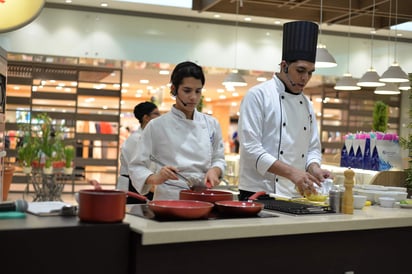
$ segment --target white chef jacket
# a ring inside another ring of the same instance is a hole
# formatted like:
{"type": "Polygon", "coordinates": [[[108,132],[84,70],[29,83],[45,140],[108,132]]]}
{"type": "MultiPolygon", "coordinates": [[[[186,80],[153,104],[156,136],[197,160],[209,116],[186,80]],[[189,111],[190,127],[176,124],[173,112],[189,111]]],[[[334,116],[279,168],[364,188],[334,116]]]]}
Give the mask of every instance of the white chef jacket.
{"type": "Polygon", "coordinates": [[[275,161],[279,160],[304,171],[312,162],[321,163],[321,147],[317,127],[316,117],[311,104],[307,97],[302,93],[296,95],[285,91],[285,85],[276,75],[274,78],[251,88],[243,98],[240,108],[240,114],[238,126],[238,131],[240,143],[240,160],[239,189],[253,192],[262,191],[269,193],[275,193],[291,197],[300,196],[292,182],[285,178],[268,172],[269,168],[275,161]]]}
{"type": "Polygon", "coordinates": [[[129,187],[128,188],[129,182],[129,177],[124,177],[129,175],[129,173],[128,164],[139,145],[138,144],[141,137],[142,132],[143,132],[141,127],[140,127],[130,135],[124,142],[121,148],[120,161],[120,167],[118,181],[117,185],[117,189],[128,191],[129,187]]]}
{"type": "MultiPolygon", "coordinates": [[[[139,192],[143,190],[147,177],[154,173],[148,168],[150,164],[150,155],[152,155],[164,164],[177,167],[180,173],[189,178],[197,178],[202,181],[207,171],[212,167],[219,167],[224,175],[226,164],[224,156],[224,148],[221,130],[219,123],[214,117],[201,113],[195,110],[193,120],[186,119],[185,114],[173,106],[169,112],[151,121],[145,128],[142,135],[137,153],[134,155],[129,163],[129,172],[133,185],[139,192]]],[[[179,192],[183,189],[188,189],[186,181],[180,180],[169,180],[164,184],[158,185],[154,193],[154,199],[179,199],[179,192]],[[178,187],[170,185],[178,185],[178,187]]],[[[161,165],[157,165],[156,172],[161,169],[161,165]]]]}

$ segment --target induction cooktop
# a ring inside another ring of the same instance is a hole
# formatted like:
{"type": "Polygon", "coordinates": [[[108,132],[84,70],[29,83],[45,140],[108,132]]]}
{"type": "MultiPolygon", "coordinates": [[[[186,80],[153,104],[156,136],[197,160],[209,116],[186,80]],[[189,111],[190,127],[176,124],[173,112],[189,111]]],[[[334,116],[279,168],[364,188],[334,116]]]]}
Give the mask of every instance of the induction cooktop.
{"type": "MultiPolygon", "coordinates": [[[[130,204],[126,206],[126,213],[132,215],[152,220],[161,222],[168,221],[188,221],[190,220],[176,219],[163,219],[157,218],[151,209],[145,204],[140,204],[130,205],[130,204]]],[[[263,210],[255,216],[244,216],[246,217],[238,216],[232,216],[224,215],[220,214],[217,210],[213,210],[207,217],[195,220],[197,221],[207,220],[228,219],[234,219],[257,218],[267,218],[280,217],[272,212],[268,212],[263,210]]],[[[194,221],[193,219],[189,221],[194,221]]]]}

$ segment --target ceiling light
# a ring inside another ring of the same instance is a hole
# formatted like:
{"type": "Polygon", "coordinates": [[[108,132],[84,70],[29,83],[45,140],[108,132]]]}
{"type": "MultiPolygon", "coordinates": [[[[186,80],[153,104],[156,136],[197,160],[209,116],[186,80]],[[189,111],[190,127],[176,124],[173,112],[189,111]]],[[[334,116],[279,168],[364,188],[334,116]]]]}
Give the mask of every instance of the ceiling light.
{"type": "Polygon", "coordinates": [[[408,78],[407,74],[403,71],[401,67],[395,62],[383,73],[381,78],[379,80],[383,82],[399,83],[404,82],[408,82],[408,78]]]}
{"type": "Polygon", "coordinates": [[[330,54],[326,48],[326,46],[322,44],[317,45],[316,58],[315,67],[318,68],[327,68],[336,67],[337,65],[336,61],[332,55],[330,54]]]}
{"type": "Polygon", "coordinates": [[[370,54],[371,52],[370,59],[371,65],[367,72],[361,77],[357,84],[358,85],[362,87],[377,87],[384,86],[384,83],[380,82],[379,79],[380,78],[378,74],[374,68],[373,67],[373,55],[374,43],[373,45],[374,39],[374,34],[376,33],[374,25],[375,17],[375,0],[373,1],[373,5],[372,20],[371,27],[370,50],[370,54]]]}
{"type": "Polygon", "coordinates": [[[410,90],[411,88],[411,83],[409,82],[402,82],[401,84],[400,82],[399,89],[399,90],[406,91],[410,90]]]}
{"type": "Polygon", "coordinates": [[[379,87],[378,86],[374,92],[375,94],[384,95],[393,95],[400,94],[400,92],[394,83],[387,82],[385,86],[379,87]]]}
{"type": "Polygon", "coordinates": [[[347,70],[348,72],[344,74],[342,78],[338,80],[334,88],[336,90],[343,90],[350,91],[359,90],[362,88],[361,87],[357,85],[356,81],[351,77],[353,76],[349,73],[350,63],[350,37],[351,17],[351,0],[349,0],[348,19],[348,29],[347,50],[347,70]]]}
{"type": "Polygon", "coordinates": [[[33,21],[40,13],[45,3],[45,0],[32,0],[30,1],[0,1],[1,7],[0,33],[8,32],[14,30],[21,28],[33,21]]]}
{"type": "MultiPolygon", "coordinates": [[[[397,83],[406,82],[409,80],[407,75],[401,68],[395,60],[394,63],[383,73],[381,79],[380,77],[380,81],[385,82],[397,83]]],[[[395,29],[394,50],[394,59],[396,60],[397,56],[397,18],[398,0],[396,0],[395,15],[395,29]]],[[[389,7],[389,27],[391,24],[391,2],[390,0],[389,7]]],[[[388,37],[388,45],[390,41],[390,34],[388,37]]],[[[389,45],[388,48],[389,50],[389,45]]]]}
{"type": "MultiPolygon", "coordinates": [[[[247,84],[244,78],[240,75],[236,69],[235,69],[228,75],[227,76],[222,83],[223,85],[227,87],[229,86],[234,87],[243,86],[247,86],[247,84]]],[[[238,45],[238,25],[239,5],[239,1],[236,1],[236,11],[235,32],[235,40],[234,61],[234,67],[236,68],[237,51],[238,45]]]]}
{"type": "Polygon", "coordinates": [[[247,86],[247,84],[244,78],[237,72],[232,72],[224,79],[225,80],[221,83],[226,86],[236,87],[243,86],[247,86]]]}
{"type": "Polygon", "coordinates": [[[354,79],[350,73],[346,73],[342,78],[337,81],[335,86],[334,89],[337,90],[344,90],[348,91],[359,90],[361,89],[361,87],[357,85],[356,80],[354,79]]]}
{"type": "MultiPolygon", "coordinates": [[[[326,46],[321,43],[319,43],[317,47],[315,67],[318,68],[327,68],[336,67],[337,65],[336,61],[332,55],[330,54],[326,48],[326,46]]],[[[323,0],[321,0],[320,3],[320,16],[319,31],[320,35],[319,35],[321,38],[322,33],[321,29],[323,13],[323,0]]]]}
{"type": "Polygon", "coordinates": [[[379,76],[375,69],[371,68],[361,77],[362,78],[358,81],[357,85],[363,87],[376,87],[383,86],[386,84],[384,83],[379,81],[379,76]]]}

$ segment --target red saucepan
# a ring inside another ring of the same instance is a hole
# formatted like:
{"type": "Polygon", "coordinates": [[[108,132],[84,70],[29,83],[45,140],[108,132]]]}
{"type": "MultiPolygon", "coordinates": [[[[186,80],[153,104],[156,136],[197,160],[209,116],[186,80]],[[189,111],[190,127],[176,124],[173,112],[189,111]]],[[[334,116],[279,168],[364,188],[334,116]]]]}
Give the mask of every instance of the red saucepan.
{"type": "Polygon", "coordinates": [[[147,202],[148,207],[152,210],[156,217],[160,218],[175,219],[197,219],[207,217],[214,205],[212,203],[192,200],[161,200],[149,201],[145,196],[132,192],[128,192],[117,190],[103,190],[100,185],[96,180],[91,180],[90,183],[96,188],[92,190],[79,190],[79,217],[81,221],[98,222],[117,222],[123,220],[125,213],[126,196],[130,196],[143,201],[147,202]]]}
{"type": "Polygon", "coordinates": [[[88,222],[121,222],[125,215],[126,194],[124,191],[116,190],[90,189],[79,190],[79,194],[78,201],[79,205],[78,216],[81,221],[88,222]]]}

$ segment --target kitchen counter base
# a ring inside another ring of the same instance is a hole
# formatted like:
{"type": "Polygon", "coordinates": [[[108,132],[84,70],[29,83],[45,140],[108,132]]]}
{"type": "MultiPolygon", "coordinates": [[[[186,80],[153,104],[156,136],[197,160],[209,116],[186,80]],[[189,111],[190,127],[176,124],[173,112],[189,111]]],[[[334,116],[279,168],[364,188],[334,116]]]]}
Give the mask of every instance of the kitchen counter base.
{"type": "Polygon", "coordinates": [[[282,273],[344,273],[348,271],[354,271],[354,273],[389,273],[394,274],[411,273],[409,238],[412,232],[412,227],[395,228],[362,230],[289,235],[235,239],[149,245],[142,245],[141,235],[133,232],[131,238],[132,248],[131,261],[136,263],[131,268],[131,273],[195,273],[199,274],[204,273],[255,273],[259,272],[282,273]]]}

